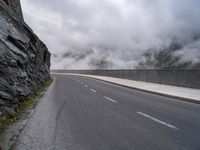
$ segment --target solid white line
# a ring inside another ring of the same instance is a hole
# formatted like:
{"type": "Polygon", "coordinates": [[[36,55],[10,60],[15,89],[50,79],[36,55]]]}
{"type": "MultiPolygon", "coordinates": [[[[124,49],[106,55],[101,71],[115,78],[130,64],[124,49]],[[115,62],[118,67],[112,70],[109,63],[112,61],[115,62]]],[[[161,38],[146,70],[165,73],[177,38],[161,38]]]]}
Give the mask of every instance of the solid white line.
{"type": "Polygon", "coordinates": [[[116,103],[118,102],[106,96],[103,97],[108,100],[114,102],[112,103],[116,103]]]}
{"type": "Polygon", "coordinates": [[[93,89],[90,90],[95,93],[97,92],[93,89]]]}
{"type": "Polygon", "coordinates": [[[166,126],[173,129],[178,130],[180,129],[170,124],[155,118],[142,112],[136,112],[139,114],[152,120],[156,122],[166,126]]]}

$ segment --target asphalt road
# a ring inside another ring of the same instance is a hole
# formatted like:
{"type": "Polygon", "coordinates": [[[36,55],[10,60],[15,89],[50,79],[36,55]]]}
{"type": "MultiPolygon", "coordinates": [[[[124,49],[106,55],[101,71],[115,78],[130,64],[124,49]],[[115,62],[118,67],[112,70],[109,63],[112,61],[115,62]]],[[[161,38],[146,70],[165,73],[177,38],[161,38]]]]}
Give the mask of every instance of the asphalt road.
{"type": "Polygon", "coordinates": [[[54,75],[55,80],[35,109],[34,113],[30,119],[26,127],[18,138],[14,147],[18,150],[200,150],[200,105],[185,102],[173,99],[151,94],[126,88],[89,78],[85,78],[76,76],[54,75]]]}

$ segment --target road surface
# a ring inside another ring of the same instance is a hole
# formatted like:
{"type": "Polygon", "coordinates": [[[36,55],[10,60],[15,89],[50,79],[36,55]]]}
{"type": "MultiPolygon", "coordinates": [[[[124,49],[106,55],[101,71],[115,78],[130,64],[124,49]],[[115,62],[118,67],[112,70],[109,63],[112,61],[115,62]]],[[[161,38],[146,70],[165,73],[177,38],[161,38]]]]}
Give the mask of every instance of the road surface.
{"type": "Polygon", "coordinates": [[[14,147],[18,150],[200,150],[200,105],[185,102],[173,99],[151,94],[126,88],[89,78],[85,78],[77,76],[52,75],[55,80],[35,109],[33,114],[26,127],[18,138],[14,147]]]}

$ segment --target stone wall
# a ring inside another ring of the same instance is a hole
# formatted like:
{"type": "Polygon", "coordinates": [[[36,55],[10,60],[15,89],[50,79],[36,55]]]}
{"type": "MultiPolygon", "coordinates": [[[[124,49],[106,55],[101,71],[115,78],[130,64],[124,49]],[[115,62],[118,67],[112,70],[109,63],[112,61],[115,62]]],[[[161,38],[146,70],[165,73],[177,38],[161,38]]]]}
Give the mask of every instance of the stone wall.
{"type": "Polygon", "coordinates": [[[50,54],[45,44],[38,38],[24,21],[21,12],[20,0],[10,0],[10,4],[9,7],[5,0],[0,0],[0,114],[11,114],[15,113],[20,103],[29,95],[35,92],[44,82],[49,76],[50,60],[50,54]]]}

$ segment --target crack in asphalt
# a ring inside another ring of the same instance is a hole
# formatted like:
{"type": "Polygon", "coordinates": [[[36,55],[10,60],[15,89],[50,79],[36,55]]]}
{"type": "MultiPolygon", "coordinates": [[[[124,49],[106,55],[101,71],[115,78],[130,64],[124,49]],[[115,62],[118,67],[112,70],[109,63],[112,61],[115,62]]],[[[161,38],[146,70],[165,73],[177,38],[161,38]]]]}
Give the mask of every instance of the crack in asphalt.
{"type": "Polygon", "coordinates": [[[56,140],[57,134],[56,133],[58,132],[56,132],[58,128],[58,120],[61,113],[63,109],[67,102],[65,101],[60,108],[57,114],[56,115],[56,124],[54,134],[53,141],[52,145],[54,145],[54,150],[56,150],[56,140]]]}
{"type": "Polygon", "coordinates": [[[28,136],[27,137],[31,140],[32,144],[34,140],[30,135],[27,134],[25,129],[30,122],[31,118],[32,118],[36,111],[35,108],[36,110],[37,105],[43,101],[45,100],[43,99],[42,98],[44,94],[44,92],[41,97],[38,98],[36,102],[31,109],[27,110],[24,115],[24,118],[23,118],[12,127],[13,129],[18,124],[20,127],[19,126],[16,130],[19,132],[17,134],[13,132],[10,133],[14,136],[11,137],[15,140],[12,141],[11,139],[7,139],[8,141],[8,148],[15,146],[17,143],[18,142],[26,146],[31,147],[21,141],[20,142],[20,137],[19,139],[20,135],[28,136]],[[22,123],[24,120],[25,122],[23,125],[22,123]],[[21,124],[22,124],[21,126],[20,125],[21,124]]]}

